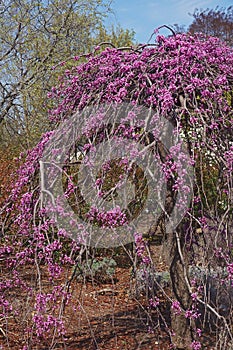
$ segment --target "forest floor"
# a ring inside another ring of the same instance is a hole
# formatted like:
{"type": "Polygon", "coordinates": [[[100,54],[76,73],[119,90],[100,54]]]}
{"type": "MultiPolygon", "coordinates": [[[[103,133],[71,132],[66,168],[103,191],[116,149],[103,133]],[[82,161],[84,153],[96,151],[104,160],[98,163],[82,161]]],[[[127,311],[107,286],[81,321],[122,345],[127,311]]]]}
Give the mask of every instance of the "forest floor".
{"type": "MultiPolygon", "coordinates": [[[[142,294],[137,294],[135,290],[135,282],[132,276],[132,268],[127,264],[123,267],[117,267],[114,278],[111,283],[100,284],[91,282],[85,283],[75,280],[71,283],[72,301],[65,309],[64,314],[64,319],[67,332],[63,338],[49,337],[37,345],[33,345],[28,349],[33,350],[46,350],[50,349],[57,350],[61,349],[68,350],[171,350],[169,334],[166,329],[166,324],[170,327],[169,304],[165,299],[162,293],[158,295],[160,299],[160,307],[153,310],[148,308],[148,299],[142,294]]],[[[23,346],[28,336],[24,327],[26,325],[18,320],[8,320],[8,334],[6,338],[0,328],[0,349],[24,350],[23,346]]],[[[166,264],[159,258],[159,246],[157,265],[161,271],[166,271],[166,264]]],[[[207,345],[208,339],[203,338],[204,349],[213,349],[207,345]]],[[[29,268],[23,272],[29,277],[34,273],[29,268]]],[[[60,280],[61,285],[68,278],[66,273],[60,280]]],[[[25,300],[26,296],[20,296],[25,300]]],[[[168,296],[171,291],[167,290],[168,296]]],[[[26,315],[25,309],[23,314],[26,315]]]]}

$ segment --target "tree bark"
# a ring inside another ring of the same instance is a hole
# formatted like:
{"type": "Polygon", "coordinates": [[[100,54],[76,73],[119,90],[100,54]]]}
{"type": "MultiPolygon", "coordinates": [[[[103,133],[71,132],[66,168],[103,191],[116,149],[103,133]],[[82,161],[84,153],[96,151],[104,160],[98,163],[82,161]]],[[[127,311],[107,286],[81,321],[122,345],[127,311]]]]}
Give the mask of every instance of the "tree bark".
{"type": "Polygon", "coordinates": [[[171,310],[171,324],[173,333],[172,340],[174,346],[178,349],[191,349],[192,337],[192,325],[190,319],[185,318],[185,311],[189,309],[192,302],[189,287],[187,284],[188,270],[187,257],[185,253],[185,239],[184,234],[182,229],[179,229],[174,233],[169,234],[169,244],[166,245],[169,269],[170,269],[170,274],[172,285],[173,298],[179,302],[182,309],[182,313],[178,315],[175,314],[173,310],[171,310]]]}

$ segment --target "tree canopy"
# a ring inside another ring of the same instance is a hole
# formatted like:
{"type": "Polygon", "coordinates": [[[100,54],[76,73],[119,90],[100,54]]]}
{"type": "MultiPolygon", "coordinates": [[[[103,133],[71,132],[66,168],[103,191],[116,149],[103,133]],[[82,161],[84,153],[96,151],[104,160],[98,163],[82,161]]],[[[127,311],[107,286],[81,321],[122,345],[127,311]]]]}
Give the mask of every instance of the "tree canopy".
{"type": "MultiPolygon", "coordinates": [[[[115,138],[120,145],[129,144],[133,140],[131,152],[133,164],[137,164],[138,150],[136,145],[141,144],[145,152],[151,149],[154,162],[160,162],[162,178],[165,183],[165,197],[162,213],[155,221],[151,228],[161,226],[163,230],[173,293],[171,298],[165,293],[161,296],[168,299],[171,306],[171,325],[166,324],[172,345],[181,348],[201,349],[200,327],[205,328],[205,322],[200,315],[203,307],[221,323],[216,322],[217,334],[224,337],[226,345],[232,342],[231,326],[229,314],[222,312],[219,303],[212,304],[205,288],[198,278],[190,277],[190,269],[198,265],[200,258],[195,249],[200,245],[196,232],[201,229],[206,246],[202,247],[204,271],[211,270],[216,264],[224,268],[224,275],[215,276],[216,280],[227,288],[232,281],[232,180],[233,154],[232,131],[233,122],[232,111],[233,60],[232,49],[216,38],[202,35],[179,34],[168,38],[158,35],[155,45],[123,48],[106,47],[102,52],[98,46],[90,55],[75,57],[74,61],[81,59],[79,64],[67,68],[64,75],[48,94],[55,106],[50,111],[50,121],[60,127],[65,126],[62,134],[68,133],[69,124],[65,123],[92,106],[97,108],[83,115],[82,123],[78,124],[82,137],[73,143],[80,142],[87,154],[77,160],[78,164],[82,159],[92,174],[91,152],[95,152],[97,145],[105,139],[115,138]],[[109,106],[111,117],[122,102],[133,107],[115,123],[105,124],[102,106],[109,106]],[[180,224],[166,230],[166,222],[176,206],[180,208],[191,194],[191,200],[180,224]],[[170,137],[180,141],[165,148],[162,142],[160,116],[174,128],[170,137]],[[187,164],[194,172],[191,183],[185,183],[187,164]],[[145,115],[138,120],[137,113],[144,106],[145,115]],[[189,156],[181,148],[182,139],[189,156]]],[[[80,208],[80,184],[71,182],[75,172],[68,172],[71,166],[70,147],[63,167],[56,162],[64,145],[60,143],[60,133],[56,139],[56,130],[44,134],[38,145],[29,152],[25,162],[18,171],[19,177],[2,211],[2,243],[1,252],[4,275],[0,288],[3,292],[4,314],[6,318],[16,310],[14,319],[20,318],[20,307],[12,298],[11,290],[17,277],[18,288],[27,288],[33,291],[27,299],[30,310],[25,321],[33,330],[27,340],[33,346],[41,339],[45,340],[53,329],[59,337],[66,332],[62,316],[66,304],[72,302],[70,286],[73,278],[61,285],[58,278],[67,266],[76,266],[84,251],[91,251],[88,245],[73,239],[69,232],[56,226],[56,215],[69,221],[70,226],[84,234],[83,229],[61,204],[61,195],[54,199],[56,177],[52,169],[46,185],[42,176],[42,189],[38,179],[41,161],[51,140],[54,144],[51,161],[67,180],[63,195],[66,199],[72,196],[80,208]],[[35,266],[35,279],[24,281],[21,266],[35,266]],[[46,269],[51,282],[50,291],[44,291],[42,268],[46,269]],[[50,217],[42,199],[46,196],[54,207],[54,216],[50,217]],[[53,313],[51,317],[51,302],[53,313]]],[[[93,206],[86,214],[89,223],[111,229],[125,224],[123,209],[116,207],[106,213],[93,206]]],[[[139,199],[144,206],[148,185],[144,185],[141,167],[133,166],[117,158],[113,166],[112,174],[116,173],[116,162],[123,167],[124,172],[135,186],[135,198],[131,202],[133,210],[139,199]]],[[[146,272],[150,266],[156,269],[147,253],[141,232],[135,232],[136,256],[146,272]]],[[[112,166],[110,162],[96,176],[91,191],[96,186],[96,197],[106,194],[112,184],[106,174],[112,166]]],[[[150,290],[150,305],[158,305],[157,295],[150,290]]],[[[134,211],[136,217],[140,214],[140,208],[134,211]]],[[[75,168],[76,174],[81,168],[75,168]]],[[[156,196],[156,188],[152,195],[156,196]]]]}
{"type": "Polygon", "coordinates": [[[210,9],[208,8],[204,10],[200,9],[195,9],[194,13],[192,14],[193,20],[192,24],[189,26],[188,31],[193,34],[194,33],[201,32],[207,35],[213,36],[217,37],[226,42],[229,46],[233,46],[232,31],[233,33],[233,7],[229,6],[228,8],[218,7],[214,9],[210,9]]]}

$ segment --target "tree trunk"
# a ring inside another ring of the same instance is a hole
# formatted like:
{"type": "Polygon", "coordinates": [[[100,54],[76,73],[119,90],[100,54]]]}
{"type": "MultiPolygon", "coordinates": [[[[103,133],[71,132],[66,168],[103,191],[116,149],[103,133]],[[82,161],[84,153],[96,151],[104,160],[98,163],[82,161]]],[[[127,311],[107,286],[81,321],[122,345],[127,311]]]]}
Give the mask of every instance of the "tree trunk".
{"type": "MultiPolygon", "coordinates": [[[[173,297],[179,302],[182,309],[187,311],[191,305],[191,298],[190,294],[189,289],[186,282],[185,271],[188,278],[188,266],[185,255],[185,251],[184,246],[185,238],[182,229],[175,233],[169,234],[169,244],[166,245],[167,254],[170,271],[170,275],[172,283],[172,287],[173,297]]],[[[172,338],[173,344],[178,349],[191,349],[192,337],[192,326],[190,320],[186,318],[183,311],[180,315],[176,315],[172,309],[171,312],[171,324],[174,335],[172,338]]]]}

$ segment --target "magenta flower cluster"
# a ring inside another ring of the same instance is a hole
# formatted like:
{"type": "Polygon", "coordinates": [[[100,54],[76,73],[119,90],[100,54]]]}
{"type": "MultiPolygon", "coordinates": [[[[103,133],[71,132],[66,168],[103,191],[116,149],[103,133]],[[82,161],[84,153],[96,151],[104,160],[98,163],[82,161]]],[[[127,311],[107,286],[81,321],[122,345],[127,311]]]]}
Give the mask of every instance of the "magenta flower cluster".
{"type": "MultiPolygon", "coordinates": [[[[136,106],[152,107],[156,112],[149,126],[152,135],[158,135],[158,125],[155,115],[161,115],[172,123],[183,136],[188,138],[187,145],[190,151],[192,166],[199,166],[201,150],[206,150],[206,156],[213,159],[212,170],[216,164],[220,164],[223,180],[218,194],[224,205],[232,205],[232,168],[233,160],[232,131],[233,125],[231,100],[233,75],[233,49],[226,46],[216,38],[183,34],[167,38],[159,36],[158,41],[154,46],[143,46],[126,50],[107,48],[98,54],[96,51],[88,56],[86,61],[68,70],[48,95],[54,102],[55,107],[49,113],[51,121],[55,126],[70,116],[88,106],[111,103],[116,106],[122,102],[127,102],[136,106]]],[[[48,217],[45,209],[42,204],[39,177],[39,162],[46,147],[54,132],[44,134],[39,144],[20,159],[25,161],[19,168],[17,181],[12,186],[12,191],[1,212],[3,226],[0,247],[1,270],[0,289],[0,314],[3,319],[17,319],[22,311],[22,305],[14,299],[13,289],[17,288],[17,295],[21,295],[25,310],[30,304],[30,310],[23,320],[25,328],[30,329],[24,350],[30,342],[34,347],[53,330],[58,336],[66,333],[63,318],[64,307],[73,300],[69,297],[70,278],[61,284],[60,278],[65,268],[69,269],[75,265],[78,254],[82,252],[81,244],[74,241],[65,229],[59,229],[53,219],[48,217]],[[25,278],[27,268],[31,270],[32,278],[25,278]],[[27,300],[23,298],[27,291],[27,300]]],[[[167,156],[162,168],[165,179],[174,179],[174,191],[180,191],[184,197],[191,189],[184,186],[183,164],[187,161],[178,143],[167,156]]],[[[94,206],[89,210],[88,219],[104,227],[116,227],[127,223],[126,215],[119,206],[105,213],[94,206]]],[[[208,226],[203,213],[195,210],[210,205],[200,193],[196,193],[189,214],[204,228],[208,226]]],[[[136,254],[146,266],[151,264],[146,248],[146,244],[141,235],[135,234],[136,254]]],[[[84,130],[87,138],[92,135],[94,129],[102,126],[103,114],[92,115],[84,130]]],[[[139,136],[135,128],[125,127],[127,120],[119,126],[119,135],[126,139],[138,140],[139,136]]],[[[222,254],[227,263],[228,278],[232,279],[233,267],[231,259],[222,254]]],[[[182,311],[179,301],[173,301],[171,308],[176,315],[180,315],[182,311]]],[[[75,193],[75,187],[70,180],[66,193],[67,197],[75,193]]],[[[199,315],[192,308],[185,313],[187,318],[195,318],[199,315]]],[[[59,216],[69,217],[65,208],[58,208],[59,216]]],[[[196,340],[192,344],[193,349],[200,350],[200,343],[196,340]]],[[[94,150],[95,144],[86,145],[86,151],[94,150]]],[[[151,301],[152,308],[158,306],[158,299],[151,301]]],[[[96,179],[96,186],[101,188],[101,179],[96,179]]],[[[128,118],[132,121],[137,118],[132,113],[128,118]]],[[[193,294],[192,299],[195,305],[197,295],[193,294]]],[[[3,332],[10,332],[6,323],[3,332]]],[[[199,185],[197,173],[194,184],[199,185]]],[[[106,161],[105,172],[110,168],[106,161]]],[[[79,58],[73,57],[76,64],[79,58]]]]}
{"type": "Polygon", "coordinates": [[[118,205],[111,210],[105,211],[100,209],[96,207],[91,207],[87,215],[86,215],[89,221],[94,223],[94,222],[104,228],[105,227],[113,228],[127,224],[127,218],[125,212],[124,213],[118,205]]]}

